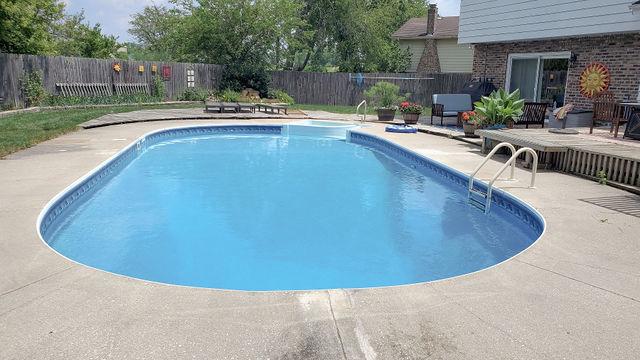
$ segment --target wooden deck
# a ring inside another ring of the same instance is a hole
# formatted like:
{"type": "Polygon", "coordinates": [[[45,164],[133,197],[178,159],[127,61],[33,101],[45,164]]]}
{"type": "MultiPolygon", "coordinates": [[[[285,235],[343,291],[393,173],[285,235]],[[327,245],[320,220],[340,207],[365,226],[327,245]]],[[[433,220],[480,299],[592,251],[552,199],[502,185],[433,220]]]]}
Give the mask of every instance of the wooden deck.
{"type": "Polygon", "coordinates": [[[479,130],[475,132],[483,138],[483,151],[499,142],[508,142],[517,147],[529,147],[537,151],[543,163],[549,167],[557,170],[591,178],[595,178],[600,170],[607,174],[608,181],[640,188],[640,141],[626,140],[619,140],[608,137],[608,131],[597,130],[593,135],[588,134],[588,130],[580,129],[580,134],[563,134],[551,133],[546,129],[504,129],[502,130],[479,130]]]}

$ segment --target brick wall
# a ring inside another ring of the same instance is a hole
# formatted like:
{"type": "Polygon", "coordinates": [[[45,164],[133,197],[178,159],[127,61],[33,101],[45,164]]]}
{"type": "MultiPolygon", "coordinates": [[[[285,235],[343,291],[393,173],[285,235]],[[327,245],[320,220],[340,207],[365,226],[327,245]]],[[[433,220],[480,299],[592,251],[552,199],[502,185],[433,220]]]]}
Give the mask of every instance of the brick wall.
{"type": "Polygon", "coordinates": [[[487,77],[494,78],[495,86],[504,87],[507,68],[508,54],[513,53],[551,52],[570,51],[577,55],[577,62],[569,65],[565,101],[576,105],[577,109],[590,109],[592,105],[590,100],[579,93],[579,76],[586,66],[593,62],[601,62],[609,69],[611,77],[609,89],[615,94],[618,100],[636,99],[638,95],[638,88],[640,84],[640,33],[621,34],[597,37],[571,38],[511,43],[476,44],[474,48],[473,77],[487,77]]]}

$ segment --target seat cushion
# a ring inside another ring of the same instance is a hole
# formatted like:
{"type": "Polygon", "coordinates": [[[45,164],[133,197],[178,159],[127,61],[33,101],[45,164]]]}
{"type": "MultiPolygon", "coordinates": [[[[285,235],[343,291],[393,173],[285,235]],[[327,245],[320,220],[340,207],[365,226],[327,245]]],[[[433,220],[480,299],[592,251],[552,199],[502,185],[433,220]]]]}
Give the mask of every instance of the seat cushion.
{"type": "Polygon", "coordinates": [[[444,107],[445,116],[452,116],[446,113],[455,113],[456,116],[458,111],[468,111],[472,110],[472,106],[471,97],[469,94],[433,94],[433,103],[442,104],[444,107]]]}

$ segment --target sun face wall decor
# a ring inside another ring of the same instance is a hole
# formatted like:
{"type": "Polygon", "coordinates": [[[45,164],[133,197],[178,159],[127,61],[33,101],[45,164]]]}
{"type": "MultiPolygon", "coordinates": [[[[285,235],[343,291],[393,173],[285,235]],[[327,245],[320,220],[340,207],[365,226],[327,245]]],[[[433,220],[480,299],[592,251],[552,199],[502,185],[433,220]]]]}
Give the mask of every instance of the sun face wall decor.
{"type": "Polygon", "coordinates": [[[610,81],[610,73],[606,66],[598,62],[594,62],[587,66],[580,75],[579,82],[580,91],[583,96],[590,98],[599,93],[608,89],[610,81]]]}

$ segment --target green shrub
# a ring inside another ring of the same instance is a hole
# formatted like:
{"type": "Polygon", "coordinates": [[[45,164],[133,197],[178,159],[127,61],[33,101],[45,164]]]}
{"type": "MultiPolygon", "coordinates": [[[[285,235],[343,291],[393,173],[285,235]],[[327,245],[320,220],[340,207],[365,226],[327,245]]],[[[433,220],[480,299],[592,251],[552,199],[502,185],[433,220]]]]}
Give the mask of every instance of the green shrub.
{"type": "Polygon", "coordinates": [[[288,104],[291,105],[295,103],[295,99],[283,90],[279,89],[270,89],[269,91],[268,98],[271,99],[275,99],[282,103],[288,104]]]}
{"type": "Polygon", "coordinates": [[[247,65],[227,65],[224,70],[220,84],[219,89],[229,89],[240,92],[246,88],[250,88],[259,92],[261,97],[267,97],[271,78],[269,73],[263,68],[247,65]]]}
{"type": "Polygon", "coordinates": [[[397,85],[387,82],[382,81],[377,83],[363,93],[372,106],[378,109],[396,109],[398,103],[405,99],[400,94],[400,89],[397,85]]]}
{"type": "Polygon", "coordinates": [[[476,116],[482,120],[482,125],[496,125],[505,124],[510,121],[516,121],[523,113],[524,99],[520,99],[520,91],[518,89],[511,93],[507,93],[504,89],[492,92],[489,96],[483,96],[480,101],[474,103],[476,116]]]}
{"type": "Polygon", "coordinates": [[[195,87],[187,87],[183,92],[178,98],[178,100],[183,101],[205,101],[211,94],[209,90],[203,88],[195,87]]]}
{"type": "Polygon", "coordinates": [[[100,105],[123,104],[133,104],[157,102],[163,100],[158,97],[146,94],[133,94],[131,95],[122,95],[100,96],[72,96],[50,95],[44,99],[43,104],[49,106],[67,106],[90,105],[100,105]]]}
{"type": "Polygon", "coordinates": [[[226,89],[217,94],[218,99],[225,102],[237,102],[240,98],[241,94],[238,92],[230,89],[226,89]]]}
{"type": "Polygon", "coordinates": [[[21,86],[21,90],[25,99],[25,103],[26,107],[38,106],[42,103],[46,96],[46,93],[43,84],[43,77],[42,72],[38,71],[33,71],[24,73],[20,81],[21,86]]]}
{"type": "Polygon", "coordinates": [[[152,95],[161,100],[167,99],[166,98],[166,87],[162,78],[158,75],[157,75],[153,77],[152,88],[152,95]]]}

